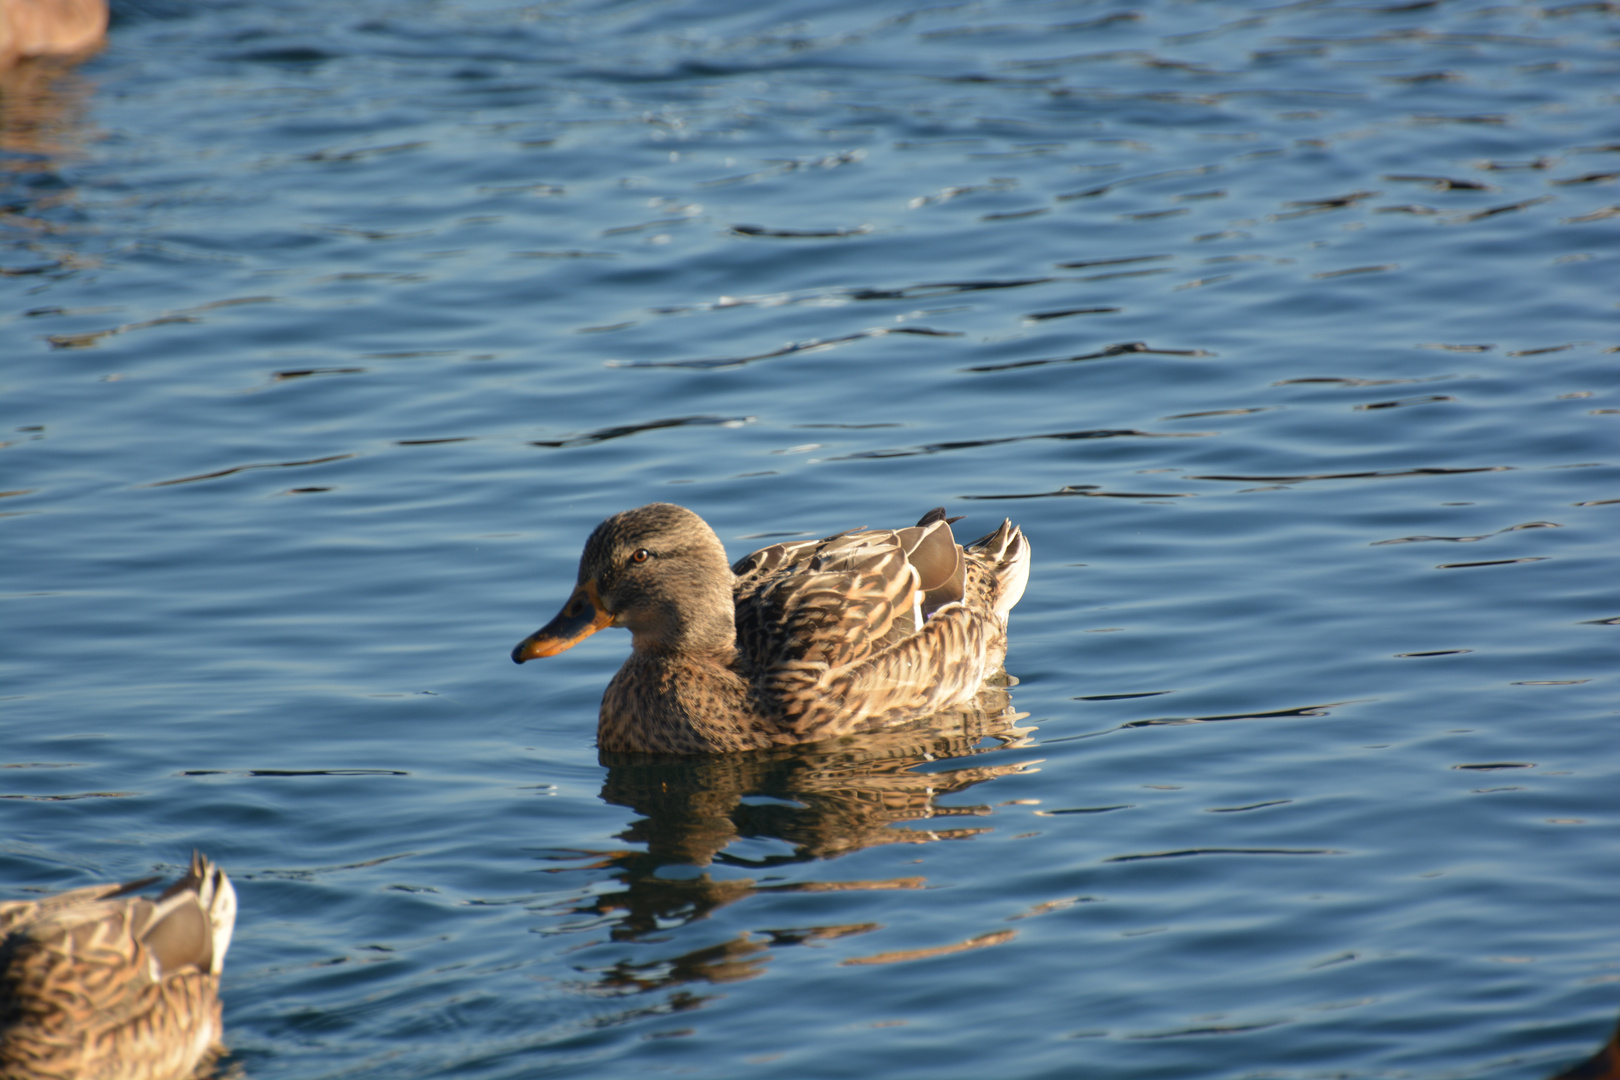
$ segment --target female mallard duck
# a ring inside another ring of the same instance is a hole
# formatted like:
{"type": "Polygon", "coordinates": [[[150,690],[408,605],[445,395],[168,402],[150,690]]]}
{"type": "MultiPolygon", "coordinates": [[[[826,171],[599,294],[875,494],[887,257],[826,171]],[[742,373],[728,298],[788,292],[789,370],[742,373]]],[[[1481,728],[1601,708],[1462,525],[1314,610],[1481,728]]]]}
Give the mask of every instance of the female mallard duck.
{"type": "Polygon", "coordinates": [[[555,655],[607,626],[630,629],[634,651],[609,684],[600,708],[598,742],[603,751],[715,753],[812,742],[932,714],[971,700],[1004,656],[1008,614],[1025,590],[1030,546],[1010,520],[965,550],[955,543],[943,509],[932,510],[914,527],[897,530],[852,530],[819,540],[771,545],[728,567],[724,550],[712,529],[690,509],[657,503],[612,516],[595,528],[582,553],[576,589],[556,618],[513,649],[514,662],[555,655]]]}
{"type": "Polygon", "coordinates": [[[0,0],[0,69],[19,59],[47,55],[65,55],[86,51],[102,39],[108,24],[107,0],[0,0]]]}
{"type": "Polygon", "coordinates": [[[236,897],[226,874],[206,858],[194,852],[188,874],[154,900],[127,895],[156,881],[150,878],[119,885],[92,886],[36,900],[0,903],[0,1075],[9,1080],[92,1078],[99,1080],[181,1080],[192,1075],[223,1034],[217,985],[235,921],[236,897]]]}

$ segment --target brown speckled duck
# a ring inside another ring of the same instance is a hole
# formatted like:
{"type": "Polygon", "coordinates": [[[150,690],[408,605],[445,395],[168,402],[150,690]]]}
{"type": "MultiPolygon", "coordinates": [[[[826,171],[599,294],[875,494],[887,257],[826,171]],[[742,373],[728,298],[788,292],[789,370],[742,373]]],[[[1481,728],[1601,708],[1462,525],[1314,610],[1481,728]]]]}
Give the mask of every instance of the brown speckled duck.
{"type": "Polygon", "coordinates": [[[916,526],[897,530],[852,530],[819,540],[775,544],[755,552],[728,568],[724,548],[700,516],[680,506],[657,503],[611,516],[594,530],[582,554],[576,588],[558,616],[513,649],[516,663],[557,654],[611,625],[631,630],[633,651],[606,689],[599,714],[598,747],[607,751],[700,754],[814,742],[934,714],[972,699],[1004,656],[1008,615],[1024,591],[1029,569],[1030,545],[1010,521],[965,549],[955,543],[943,508],[929,512],[916,526]]]}
{"type": "Polygon", "coordinates": [[[69,55],[86,51],[101,41],[108,24],[107,0],[0,0],[0,68],[7,67],[16,60],[49,55],[69,55]]]}
{"type": "Polygon", "coordinates": [[[202,855],[194,853],[188,874],[154,900],[129,895],[157,879],[83,888],[35,900],[0,903],[0,1075],[7,1080],[184,1080],[215,1052],[222,1033],[218,981],[235,922],[236,897],[226,874],[202,855]]]}

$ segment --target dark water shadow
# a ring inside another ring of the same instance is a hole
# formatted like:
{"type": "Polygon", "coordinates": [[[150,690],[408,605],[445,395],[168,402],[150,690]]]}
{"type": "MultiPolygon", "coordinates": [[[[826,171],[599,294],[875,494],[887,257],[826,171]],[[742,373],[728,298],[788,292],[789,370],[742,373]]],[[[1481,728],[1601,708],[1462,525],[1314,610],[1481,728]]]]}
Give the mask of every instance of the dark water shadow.
{"type": "Polygon", "coordinates": [[[1616,1026],[1607,1043],[1591,1057],[1554,1075],[1550,1080],[1620,1080],[1620,1025],[1616,1026]]]}
{"type": "MultiPolygon", "coordinates": [[[[990,830],[969,820],[991,815],[990,805],[942,805],[943,801],[980,783],[1026,770],[1031,760],[970,764],[972,758],[1026,745],[1029,728],[1021,728],[1004,691],[987,689],[973,708],[938,716],[903,730],[854,736],[817,745],[698,757],[603,752],[601,760],[608,770],[600,797],[639,815],[618,837],[636,848],[610,851],[552,851],[545,857],[558,861],[589,860],[554,872],[602,871],[621,888],[608,890],[600,883],[563,913],[571,920],[609,921],[613,941],[654,941],[721,908],[759,893],[868,891],[925,888],[925,876],[872,880],[807,880],[773,883],[780,870],[888,844],[919,844],[965,839],[990,830]],[[722,869],[743,870],[746,876],[727,875],[722,869]]],[[[643,962],[624,960],[591,971],[594,991],[618,994],[663,990],[693,982],[731,982],[761,974],[769,949],[874,931],[878,924],[852,923],[759,930],[685,954],[643,962]]]]}

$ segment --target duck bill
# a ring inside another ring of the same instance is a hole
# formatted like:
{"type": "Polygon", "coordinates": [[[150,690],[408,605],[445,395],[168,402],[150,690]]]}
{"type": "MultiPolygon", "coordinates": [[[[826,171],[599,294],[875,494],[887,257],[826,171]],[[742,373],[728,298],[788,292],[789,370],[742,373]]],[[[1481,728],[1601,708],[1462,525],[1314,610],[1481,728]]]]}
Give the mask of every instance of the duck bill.
{"type": "Polygon", "coordinates": [[[520,664],[531,659],[553,656],[567,650],[594,633],[613,624],[613,616],[605,610],[598,594],[595,578],[578,585],[560,612],[547,625],[530,635],[517,645],[511,654],[513,661],[520,664]]]}

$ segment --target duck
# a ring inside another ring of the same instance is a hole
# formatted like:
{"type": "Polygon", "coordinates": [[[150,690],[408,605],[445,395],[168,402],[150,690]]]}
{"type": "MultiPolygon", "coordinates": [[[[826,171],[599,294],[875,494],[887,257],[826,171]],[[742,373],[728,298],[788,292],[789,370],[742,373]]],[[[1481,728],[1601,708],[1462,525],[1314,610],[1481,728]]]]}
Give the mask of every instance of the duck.
{"type": "Polygon", "coordinates": [[[160,879],[154,877],[118,884],[96,885],[33,900],[0,903],[0,1075],[9,1080],[58,1080],[81,1077],[102,1080],[185,1080],[219,1052],[222,1026],[219,980],[234,927],[237,903],[234,889],[223,869],[194,851],[188,872],[155,900],[131,895],[160,879]]]}
{"type": "Polygon", "coordinates": [[[107,28],[109,16],[106,0],[0,0],[0,70],[19,60],[48,55],[66,56],[85,52],[102,41],[107,28]]]}
{"type": "Polygon", "coordinates": [[[956,543],[943,507],[930,510],[911,528],[851,529],[817,540],[774,543],[730,564],[717,534],[695,511],[668,503],[655,503],[609,516],[590,534],[581,556],[575,588],[554,619],[513,648],[514,662],[555,656],[604,628],[629,629],[632,652],[604,691],[598,718],[597,746],[601,751],[660,754],[715,754],[819,742],[920,719],[971,702],[1003,662],[1009,613],[1026,590],[1031,545],[1011,520],[964,548],[956,543]]]}

